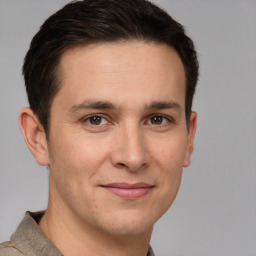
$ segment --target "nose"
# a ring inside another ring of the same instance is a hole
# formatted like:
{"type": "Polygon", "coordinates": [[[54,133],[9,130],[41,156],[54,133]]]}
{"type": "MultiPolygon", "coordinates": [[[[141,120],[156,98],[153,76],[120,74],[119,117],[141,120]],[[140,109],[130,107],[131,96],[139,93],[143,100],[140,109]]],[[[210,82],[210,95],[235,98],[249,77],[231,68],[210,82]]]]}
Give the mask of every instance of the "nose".
{"type": "Polygon", "coordinates": [[[114,143],[113,144],[113,149],[112,153],[111,158],[112,163],[115,167],[125,169],[131,172],[136,172],[146,167],[149,163],[149,156],[143,134],[139,127],[127,127],[121,130],[116,134],[114,143]]]}

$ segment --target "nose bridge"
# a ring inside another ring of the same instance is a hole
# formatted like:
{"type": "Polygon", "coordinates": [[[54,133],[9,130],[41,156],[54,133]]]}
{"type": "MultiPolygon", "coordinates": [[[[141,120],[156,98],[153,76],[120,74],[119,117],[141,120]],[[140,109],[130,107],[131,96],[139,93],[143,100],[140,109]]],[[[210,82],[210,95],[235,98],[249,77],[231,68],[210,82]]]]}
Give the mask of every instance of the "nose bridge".
{"type": "Polygon", "coordinates": [[[112,158],[114,165],[118,167],[124,167],[131,171],[136,171],[148,164],[148,157],[146,145],[144,136],[143,131],[140,126],[132,122],[128,122],[121,126],[119,131],[115,139],[116,139],[115,145],[116,145],[112,158]]]}

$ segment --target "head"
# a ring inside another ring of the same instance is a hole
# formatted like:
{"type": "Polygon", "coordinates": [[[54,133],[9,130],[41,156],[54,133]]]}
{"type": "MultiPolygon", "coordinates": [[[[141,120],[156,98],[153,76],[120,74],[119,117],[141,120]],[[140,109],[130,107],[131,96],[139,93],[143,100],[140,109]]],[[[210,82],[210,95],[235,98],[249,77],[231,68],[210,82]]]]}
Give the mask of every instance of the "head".
{"type": "Polygon", "coordinates": [[[62,55],[69,49],[93,44],[132,41],[152,42],[162,44],[166,44],[175,50],[178,54],[184,66],[186,77],[186,84],[185,107],[187,124],[189,125],[189,120],[191,112],[193,98],[198,78],[198,63],[195,49],[192,41],[185,33],[183,26],[170,17],[167,13],[150,2],[143,0],[88,0],[84,1],[75,1],[70,3],[47,19],[33,39],[24,61],[23,72],[29,103],[31,108],[38,117],[48,137],[49,130],[49,123],[51,112],[51,103],[58,92],[61,88],[61,73],[59,69],[59,63],[62,55]]]}
{"type": "Polygon", "coordinates": [[[70,3],[47,20],[33,39],[25,60],[23,71],[31,109],[22,110],[20,117],[20,126],[27,144],[39,164],[50,166],[50,195],[49,208],[59,213],[58,218],[66,218],[65,225],[76,225],[80,229],[82,223],[86,230],[100,231],[98,235],[108,234],[117,235],[136,235],[150,232],[153,225],[171,205],[178,191],[183,167],[189,165],[196,125],[196,113],[191,111],[192,101],[198,76],[198,66],[195,49],[192,42],[186,35],[182,26],[171,18],[168,14],[151,3],[143,0],[87,0],[70,3]]]}

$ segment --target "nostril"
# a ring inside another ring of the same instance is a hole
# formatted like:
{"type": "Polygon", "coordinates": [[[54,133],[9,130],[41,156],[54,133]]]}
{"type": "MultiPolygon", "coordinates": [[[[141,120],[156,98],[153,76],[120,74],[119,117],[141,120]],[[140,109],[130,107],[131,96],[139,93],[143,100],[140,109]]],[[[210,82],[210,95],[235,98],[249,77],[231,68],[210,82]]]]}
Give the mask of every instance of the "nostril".
{"type": "Polygon", "coordinates": [[[117,163],[116,166],[120,168],[125,168],[129,169],[129,167],[123,163],[117,163]]]}
{"type": "Polygon", "coordinates": [[[147,166],[147,165],[146,161],[145,163],[143,163],[141,167],[143,168],[147,166]]]}
{"type": "Polygon", "coordinates": [[[145,167],[149,164],[145,163],[144,163],[140,165],[136,164],[136,165],[121,163],[117,163],[115,166],[118,168],[127,170],[132,172],[136,172],[142,169],[147,168],[145,167]]]}

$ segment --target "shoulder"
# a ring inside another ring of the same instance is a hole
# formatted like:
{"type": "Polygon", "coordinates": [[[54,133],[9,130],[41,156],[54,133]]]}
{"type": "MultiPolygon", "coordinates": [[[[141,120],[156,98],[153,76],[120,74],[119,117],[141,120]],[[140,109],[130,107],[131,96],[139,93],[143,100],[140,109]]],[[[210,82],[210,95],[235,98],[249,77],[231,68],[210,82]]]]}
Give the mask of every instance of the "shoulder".
{"type": "Polygon", "coordinates": [[[15,247],[13,244],[14,243],[8,242],[2,242],[4,243],[0,243],[0,256],[24,256],[24,254],[16,248],[15,247]]]}

